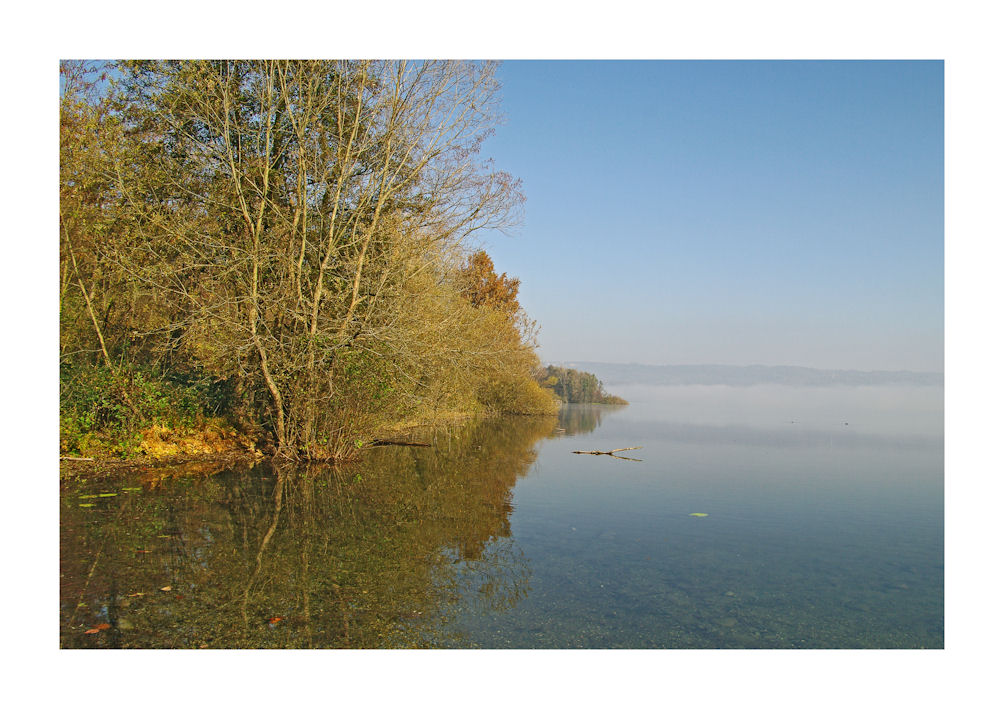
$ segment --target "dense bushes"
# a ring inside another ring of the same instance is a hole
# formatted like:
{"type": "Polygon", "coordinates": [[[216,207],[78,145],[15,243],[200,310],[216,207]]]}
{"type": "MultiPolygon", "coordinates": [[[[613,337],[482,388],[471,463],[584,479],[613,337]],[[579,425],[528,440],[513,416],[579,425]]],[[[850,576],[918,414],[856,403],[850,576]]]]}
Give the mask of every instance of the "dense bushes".
{"type": "Polygon", "coordinates": [[[213,382],[205,378],[158,372],[155,368],[140,366],[125,367],[115,371],[103,365],[63,363],[60,367],[60,438],[61,452],[71,454],[115,454],[125,458],[140,452],[143,430],[153,426],[180,431],[184,431],[205,425],[208,420],[229,418],[234,403],[233,394],[226,382],[213,382]]]}

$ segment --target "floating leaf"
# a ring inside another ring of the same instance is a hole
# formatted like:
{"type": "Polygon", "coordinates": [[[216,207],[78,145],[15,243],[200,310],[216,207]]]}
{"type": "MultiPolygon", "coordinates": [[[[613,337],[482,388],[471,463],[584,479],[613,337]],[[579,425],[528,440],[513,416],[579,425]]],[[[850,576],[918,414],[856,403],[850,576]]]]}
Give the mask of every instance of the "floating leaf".
{"type": "Polygon", "coordinates": [[[79,495],[80,499],[95,499],[99,496],[97,495],[92,494],[89,494],[85,495],[79,495]]]}
{"type": "Polygon", "coordinates": [[[111,628],[111,625],[108,623],[102,623],[94,627],[98,630],[106,630],[111,628]]]}
{"type": "Polygon", "coordinates": [[[98,495],[98,497],[103,498],[117,496],[118,493],[102,493],[98,495]]]}
{"type": "Polygon", "coordinates": [[[278,617],[274,617],[269,620],[269,625],[274,625],[278,623],[283,620],[283,619],[284,618],[276,616],[278,617]]]}
{"type": "Polygon", "coordinates": [[[151,550],[143,549],[137,549],[136,548],[135,553],[142,554],[147,554],[152,553],[151,550]]]}
{"type": "Polygon", "coordinates": [[[93,507],[96,505],[93,503],[80,503],[79,505],[80,507],[89,508],[93,507]]]}
{"type": "Polygon", "coordinates": [[[137,593],[128,594],[129,597],[140,597],[145,595],[145,593],[141,592],[135,592],[137,593]]]}
{"type": "Polygon", "coordinates": [[[84,630],[84,634],[95,634],[99,632],[100,632],[98,628],[92,628],[85,631],[84,630]]]}
{"type": "Polygon", "coordinates": [[[127,492],[140,491],[143,489],[139,487],[125,487],[121,489],[127,492]]]}
{"type": "Polygon", "coordinates": [[[697,512],[699,513],[690,513],[689,517],[690,516],[699,517],[707,517],[708,515],[707,513],[703,513],[697,512]]]}
{"type": "Polygon", "coordinates": [[[163,591],[168,592],[172,590],[170,585],[163,587],[159,590],[163,591]]]}

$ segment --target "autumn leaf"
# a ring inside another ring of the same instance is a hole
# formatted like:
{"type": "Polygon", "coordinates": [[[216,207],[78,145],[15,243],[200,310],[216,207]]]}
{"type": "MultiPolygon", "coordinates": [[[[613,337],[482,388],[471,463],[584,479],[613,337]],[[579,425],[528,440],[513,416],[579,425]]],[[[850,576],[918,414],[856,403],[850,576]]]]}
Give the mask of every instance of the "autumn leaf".
{"type": "Polygon", "coordinates": [[[274,625],[278,623],[284,619],[281,617],[274,617],[269,620],[269,625],[274,625]]]}
{"type": "Polygon", "coordinates": [[[172,590],[172,589],[170,585],[163,587],[159,590],[163,591],[168,592],[172,590]]]}
{"type": "Polygon", "coordinates": [[[84,634],[95,634],[99,632],[100,632],[98,628],[92,628],[85,631],[84,630],[84,634]]]}
{"type": "Polygon", "coordinates": [[[111,625],[108,623],[102,623],[94,627],[98,630],[106,630],[111,628],[111,625]]]}

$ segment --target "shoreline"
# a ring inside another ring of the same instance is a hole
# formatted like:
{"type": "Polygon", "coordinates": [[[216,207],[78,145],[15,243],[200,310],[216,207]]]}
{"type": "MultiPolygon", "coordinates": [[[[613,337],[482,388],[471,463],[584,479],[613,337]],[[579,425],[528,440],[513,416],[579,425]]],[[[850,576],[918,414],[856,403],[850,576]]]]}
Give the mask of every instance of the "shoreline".
{"type": "MultiPolygon", "coordinates": [[[[60,453],[59,468],[60,480],[75,478],[106,476],[131,472],[167,472],[172,477],[184,474],[213,474],[228,467],[245,466],[249,469],[260,462],[280,460],[296,465],[346,465],[354,463],[362,452],[390,445],[433,447],[433,443],[415,439],[425,434],[435,435],[478,420],[516,416],[557,417],[557,410],[553,413],[506,414],[468,413],[455,412],[437,415],[422,421],[404,421],[381,428],[346,458],[305,458],[287,459],[275,453],[269,454],[258,448],[247,436],[231,431],[232,435],[221,438],[212,451],[196,452],[168,440],[164,448],[147,447],[142,454],[125,458],[108,455],[76,456],[71,453],[60,453]],[[154,454],[154,450],[162,451],[160,455],[154,454]]],[[[183,434],[189,437],[200,437],[213,427],[208,427],[183,434]]]]}

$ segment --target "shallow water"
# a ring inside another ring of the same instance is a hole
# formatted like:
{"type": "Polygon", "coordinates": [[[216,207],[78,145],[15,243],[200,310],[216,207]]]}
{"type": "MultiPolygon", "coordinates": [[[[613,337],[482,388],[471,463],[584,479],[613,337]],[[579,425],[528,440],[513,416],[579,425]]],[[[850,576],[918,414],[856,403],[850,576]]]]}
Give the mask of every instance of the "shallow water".
{"type": "Polygon", "coordinates": [[[61,646],[73,647],[919,648],[943,646],[943,389],[936,387],[636,387],[616,392],[633,402],[629,407],[569,406],[555,419],[523,418],[483,421],[435,438],[433,448],[378,447],[345,469],[204,469],[191,476],[158,469],[61,486],[61,646]],[[571,454],[573,450],[607,449],[642,446],[622,454],[640,461],[571,454]]]}

